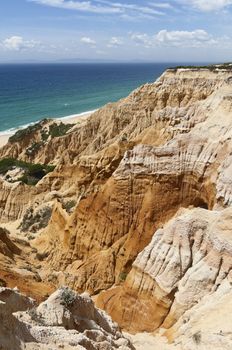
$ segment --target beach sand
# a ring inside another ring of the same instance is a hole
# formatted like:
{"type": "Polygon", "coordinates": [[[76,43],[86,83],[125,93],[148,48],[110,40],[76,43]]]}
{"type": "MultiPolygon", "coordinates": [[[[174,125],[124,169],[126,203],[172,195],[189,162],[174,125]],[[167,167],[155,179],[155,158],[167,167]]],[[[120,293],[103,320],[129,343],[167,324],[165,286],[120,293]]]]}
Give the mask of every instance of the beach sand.
{"type": "MultiPolygon", "coordinates": [[[[88,112],[75,115],[72,115],[69,117],[60,118],[54,119],[54,121],[61,122],[65,124],[76,124],[79,126],[86,122],[90,115],[91,115],[96,111],[91,111],[93,112],[88,112]]],[[[9,137],[15,133],[10,133],[8,134],[0,134],[0,148],[7,144],[9,137]]]]}
{"type": "Polygon", "coordinates": [[[4,146],[6,143],[7,145],[8,140],[11,135],[12,134],[7,134],[9,135],[0,135],[0,148],[4,146]]]}

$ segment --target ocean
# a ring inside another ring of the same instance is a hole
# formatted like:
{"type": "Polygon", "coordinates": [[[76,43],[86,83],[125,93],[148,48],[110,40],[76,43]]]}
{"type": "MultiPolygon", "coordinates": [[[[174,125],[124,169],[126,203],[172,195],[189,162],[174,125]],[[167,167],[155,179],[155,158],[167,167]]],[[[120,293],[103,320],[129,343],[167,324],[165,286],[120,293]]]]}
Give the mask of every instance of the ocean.
{"type": "Polygon", "coordinates": [[[126,96],[136,88],[145,83],[155,81],[171,64],[26,64],[12,65],[0,65],[0,134],[7,134],[17,130],[17,129],[45,118],[60,118],[83,113],[98,109],[107,103],[116,101],[121,98],[126,96]]]}

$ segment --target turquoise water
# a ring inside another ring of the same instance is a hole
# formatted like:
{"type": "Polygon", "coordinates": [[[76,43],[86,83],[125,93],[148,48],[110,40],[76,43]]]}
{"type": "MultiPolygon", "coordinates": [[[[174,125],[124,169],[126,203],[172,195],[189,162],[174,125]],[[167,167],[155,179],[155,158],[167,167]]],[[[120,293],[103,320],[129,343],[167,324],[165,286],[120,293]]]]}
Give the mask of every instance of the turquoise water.
{"type": "Polygon", "coordinates": [[[170,64],[55,64],[46,64],[40,65],[35,64],[31,65],[0,65],[0,132],[7,131],[35,122],[44,118],[53,118],[62,117],[94,110],[109,102],[117,101],[119,99],[128,95],[131,91],[144,83],[155,81],[170,64]]]}

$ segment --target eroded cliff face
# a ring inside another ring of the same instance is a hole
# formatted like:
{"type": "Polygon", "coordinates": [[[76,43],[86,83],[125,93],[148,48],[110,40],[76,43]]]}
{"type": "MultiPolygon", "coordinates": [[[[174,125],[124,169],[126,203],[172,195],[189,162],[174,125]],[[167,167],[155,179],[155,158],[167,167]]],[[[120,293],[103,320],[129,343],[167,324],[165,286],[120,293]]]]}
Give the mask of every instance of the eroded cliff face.
{"type": "MultiPolygon", "coordinates": [[[[199,206],[210,210],[217,206],[226,205],[229,199],[230,187],[225,173],[229,171],[229,156],[232,145],[230,139],[231,110],[229,97],[230,85],[227,73],[209,73],[209,77],[203,81],[204,71],[193,79],[195,72],[182,72],[178,73],[167,73],[153,86],[155,96],[166,97],[172,107],[159,103],[151,93],[150,104],[155,99],[155,111],[160,108],[163,114],[163,108],[175,108],[174,118],[178,118],[180,125],[186,124],[186,128],[175,127],[176,119],[172,120],[172,127],[165,125],[165,117],[161,130],[158,122],[147,128],[138,136],[128,141],[120,141],[94,155],[80,157],[80,162],[75,169],[81,166],[83,170],[79,179],[83,186],[83,176],[88,175],[87,181],[83,187],[76,207],[72,215],[64,222],[61,230],[53,229],[57,224],[57,212],[44,234],[36,241],[36,247],[47,252],[49,263],[53,268],[65,271],[65,278],[72,287],[80,290],[87,289],[92,293],[97,293],[101,290],[107,289],[115,283],[120,282],[121,277],[129,272],[133,261],[141,250],[149,243],[155,231],[171,218],[180,207],[199,206]],[[177,80],[185,85],[179,90],[187,89],[188,83],[190,91],[182,104],[189,107],[176,107],[176,92],[170,92],[172,98],[165,95],[165,86],[177,88],[177,80]],[[105,161],[95,166],[89,162],[112,151],[118,157],[116,162],[109,156],[110,166],[105,161]],[[106,274],[98,262],[108,261],[106,274]],[[149,137],[155,133],[159,134],[158,138],[149,137]],[[172,137],[166,135],[170,127],[172,137]],[[210,94],[206,99],[205,93],[208,89],[210,94]],[[141,141],[142,133],[145,141],[141,141]],[[181,110],[182,118],[178,117],[181,110]],[[73,274],[72,269],[79,273],[73,274]],[[211,92],[212,85],[215,91],[211,92]]],[[[137,94],[145,89],[149,91],[152,87],[149,85],[134,93],[137,94]]],[[[148,104],[145,93],[143,93],[144,101],[148,104]]],[[[58,213],[62,217],[62,207],[58,213]]],[[[128,99],[132,99],[133,93],[128,99]]],[[[126,103],[127,100],[118,104],[126,103]]]]}
{"type": "MultiPolygon", "coordinates": [[[[50,121],[43,122],[36,132],[31,133],[28,137],[33,144],[40,142],[40,146],[33,149],[33,157],[27,150],[30,143],[22,140],[8,143],[0,152],[1,157],[17,157],[22,160],[56,165],[55,170],[47,175],[33,188],[20,184],[9,184],[2,180],[1,203],[1,221],[22,219],[21,226],[34,236],[30,243],[40,260],[40,276],[54,286],[65,284],[80,292],[87,290],[92,295],[98,294],[97,301],[124,328],[131,331],[153,331],[160,327],[170,328],[207,295],[215,293],[229,278],[231,259],[230,235],[232,192],[231,176],[232,132],[232,72],[220,70],[187,70],[167,71],[154,84],[146,84],[118,103],[109,104],[95,113],[90,118],[71,128],[61,137],[42,139],[50,121]],[[40,224],[43,219],[43,210],[48,206],[52,212],[47,228],[40,224]],[[28,215],[29,207],[35,212],[28,215]]],[[[181,330],[174,329],[172,334],[180,334],[181,330]]]]}
{"type": "Polygon", "coordinates": [[[231,223],[232,213],[231,208],[220,211],[210,211],[198,208],[181,210],[164,228],[158,230],[154,235],[149,245],[138,255],[128,276],[123,286],[117,287],[103,293],[99,297],[99,301],[105,308],[121,325],[134,332],[148,330],[153,331],[159,327],[170,328],[186,311],[190,309],[206,295],[213,293],[225,282],[231,280],[230,272],[232,263],[232,236],[231,223]],[[122,314],[121,309],[127,311],[122,314]]]}

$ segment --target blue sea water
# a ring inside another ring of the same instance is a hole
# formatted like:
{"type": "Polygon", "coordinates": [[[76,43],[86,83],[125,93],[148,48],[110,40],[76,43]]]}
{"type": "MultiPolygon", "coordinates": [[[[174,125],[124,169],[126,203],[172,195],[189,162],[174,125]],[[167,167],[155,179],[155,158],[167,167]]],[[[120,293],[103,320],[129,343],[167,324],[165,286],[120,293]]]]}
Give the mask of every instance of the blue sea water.
{"type": "Polygon", "coordinates": [[[170,64],[29,64],[21,65],[0,65],[0,132],[4,132],[8,133],[9,129],[16,129],[22,126],[35,122],[44,118],[58,118],[94,110],[109,102],[117,101],[119,99],[126,96],[134,89],[146,82],[152,82],[156,80],[170,64]]]}

